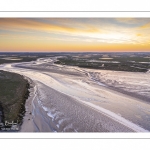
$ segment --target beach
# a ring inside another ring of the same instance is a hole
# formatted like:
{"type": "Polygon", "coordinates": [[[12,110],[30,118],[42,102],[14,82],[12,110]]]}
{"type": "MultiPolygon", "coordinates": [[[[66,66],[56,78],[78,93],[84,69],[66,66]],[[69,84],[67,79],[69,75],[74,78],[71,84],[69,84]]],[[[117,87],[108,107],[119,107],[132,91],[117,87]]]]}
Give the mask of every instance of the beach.
{"type": "Polygon", "coordinates": [[[4,64],[0,66],[0,70],[3,70],[17,73],[22,75],[27,78],[30,84],[30,95],[25,104],[26,110],[20,132],[150,132],[150,105],[148,101],[150,97],[149,92],[150,73],[140,73],[115,71],[88,69],[70,66],[58,65],[54,64],[58,57],[54,58],[45,58],[26,63],[4,64]]]}

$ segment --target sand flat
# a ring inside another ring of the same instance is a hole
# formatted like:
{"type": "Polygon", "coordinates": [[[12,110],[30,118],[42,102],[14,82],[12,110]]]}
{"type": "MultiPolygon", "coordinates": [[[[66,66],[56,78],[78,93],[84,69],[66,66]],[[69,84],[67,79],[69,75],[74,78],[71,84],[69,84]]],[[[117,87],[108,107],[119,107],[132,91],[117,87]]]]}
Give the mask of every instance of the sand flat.
{"type": "MultiPolygon", "coordinates": [[[[127,72],[122,74],[116,71],[103,71],[93,70],[87,69],[75,67],[56,65],[52,63],[56,60],[48,59],[44,60],[40,59],[40,63],[36,63],[34,64],[30,62],[27,63],[9,64],[1,66],[0,69],[15,72],[21,74],[27,77],[32,81],[34,86],[32,94],[29,101],[26,104],[28,111],[30,105],[30,110],[32,114],[30,115],[26,115],[21,131],[44,132],[148,132],[150,129],[150,117],[149,112],[150,108],[150,104],[129,95],[121,93],[112,89],[108,87],[109,85],[106,79],[113,81],[117,81],[116,77],[119,75],[118,82],[122,83],[123,87],[124,88],[128,87],[127,84],[123,84],[125,80],[125,82],[132,80],[130,76],[131,74],[127,72]],[[107,87],[99,84],[102,79],[104,85],[107,84],[107,87]],[[48,64],[49,68],[45,69],[48,64]]],[[[146,82],[150,79],[148,73],[147,77],[143,74],[137,75],[137,73],[131,73],[135,76],[134,78],[134,82],[132,82],[133,88],[138,85],[140,87],[138,83],[140,77],[140,82],[143,82],[144,88],[148,88],[146,82]]]]}

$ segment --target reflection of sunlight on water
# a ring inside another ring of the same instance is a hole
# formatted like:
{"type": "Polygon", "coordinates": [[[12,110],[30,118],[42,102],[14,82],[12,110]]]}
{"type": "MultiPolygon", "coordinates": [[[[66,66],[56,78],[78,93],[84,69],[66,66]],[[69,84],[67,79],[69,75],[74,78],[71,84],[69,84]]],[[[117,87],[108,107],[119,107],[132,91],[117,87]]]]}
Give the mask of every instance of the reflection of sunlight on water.
{"type": "Polygon", "coordinates": [[[110,57],[106,58],[99,58],[101,59],[105,59],[103,60],[108,59],[114,59],[112,58],[108,58],[110,57]]]}
{"type": "Polygon", "coordinates": [[[2,58],[0,59],[9,60],[22,60],[22,58],[10,57],[4,57],[6,58],[2,58]]]}
{"type": "Polygon", "coordinates": [[[140,62],[138,63],[146,64],[150,64],[150,62],[140,62]]]}

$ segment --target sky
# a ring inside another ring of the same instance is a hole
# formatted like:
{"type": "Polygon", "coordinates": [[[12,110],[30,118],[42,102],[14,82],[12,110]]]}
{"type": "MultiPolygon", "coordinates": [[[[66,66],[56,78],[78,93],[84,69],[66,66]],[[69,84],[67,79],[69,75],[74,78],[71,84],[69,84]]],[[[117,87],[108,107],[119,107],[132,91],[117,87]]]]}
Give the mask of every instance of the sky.
{"type": "Polygon", "coordinates": [[[0,18],[0,52],[135,52],[150,52],[150,18],[0,18]]]}

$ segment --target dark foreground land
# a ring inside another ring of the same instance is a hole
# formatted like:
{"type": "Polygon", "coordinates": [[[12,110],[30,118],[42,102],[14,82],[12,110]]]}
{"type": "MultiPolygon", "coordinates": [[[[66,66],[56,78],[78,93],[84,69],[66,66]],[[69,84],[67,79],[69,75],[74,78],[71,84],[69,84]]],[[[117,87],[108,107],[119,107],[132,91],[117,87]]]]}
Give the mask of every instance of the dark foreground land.
{"type": "Polygon", "coordinates": [[[25,112],[25,101],[28,97],[29,93],[28,89],[29,87],[28,81],[24,79],[24,77],[20,75],[13,73],[2,71],[0,71],[0,115],[0,122],[3,123],[7,122],[11,123],[12,122],[16,122],[19,124],[21,124],[22,119],[25,112]]]}

